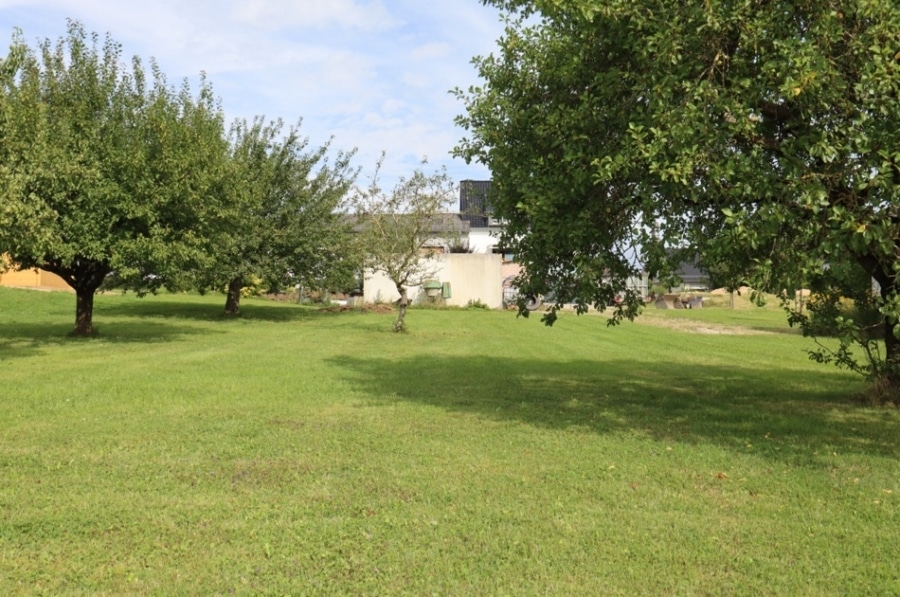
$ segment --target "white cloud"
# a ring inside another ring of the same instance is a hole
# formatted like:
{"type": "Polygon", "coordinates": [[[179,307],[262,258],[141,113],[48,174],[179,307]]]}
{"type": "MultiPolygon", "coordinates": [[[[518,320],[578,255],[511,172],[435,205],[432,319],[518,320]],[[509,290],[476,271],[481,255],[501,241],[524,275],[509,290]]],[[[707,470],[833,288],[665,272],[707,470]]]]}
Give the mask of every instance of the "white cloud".
{"type": "Polygon", "coordinates": [[[411,54],[411,59],[418,61],[429,61],[444,58],[451,54],[452,50],[452,46],[446,42],[431,42],[414,48],[411,54]]]}
{"type": "Polygon", "coordinates": [[[387,150],[384,181],[405,175],[426,155],[434,167],[446,166],[455,178],[483,178],[490,176],[483,167],[453,160],[448,153],[465,133],[454,126],[453,119],[464,107],[447,92],[454,87],[466,88],[477,81],[471,57],[492,51],[494,41],[503,31],[494,11],[475,0],[432,3],[419,0],[195,0],[159,0],[139,3],[116,0],[0,0],[0,31],[22,26],[27,40],[64,36],[67,16],[81,21],[89,31],[107,32],[122,44],[125,56],[155,57],[171,83],[187,77],[195,81],[200,70],[206,72],[229,118],[263,115],[293,123],[302,118],[302,132],[318,145],[334,136],[335,149],[359,148],[357,163],[370,172],[382,150],[387,150]]]}
{"type": "Polygon", "coordinates": [[[389,29],[399,23],[379,1],[359,2],[352,0],[305,0],[301,3],[294,0],[247,0],[233,3],[232,13],[239,22],[272,29],[281,29],[293,27],[305,27],[326,28],[334,25],[345,28],[365,30],[378,30],[389,29]]]}

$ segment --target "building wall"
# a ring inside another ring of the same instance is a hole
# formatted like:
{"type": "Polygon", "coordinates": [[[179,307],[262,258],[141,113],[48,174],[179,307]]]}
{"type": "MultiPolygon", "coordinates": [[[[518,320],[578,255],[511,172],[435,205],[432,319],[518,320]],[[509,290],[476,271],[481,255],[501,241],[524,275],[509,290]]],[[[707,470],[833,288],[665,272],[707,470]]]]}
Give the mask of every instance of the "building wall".
{"type": "MultiPolygon", "coordinates": [[[[502,283],[501,256],[494,254],[441,254],[433,258],[433,278],[441,283],[450,282],[451,297],[444,302],[450,306],[465,306],[471,301],[479,301],[492,308],[502,308],[502,283]]],[[[367,272],[364,280],[363,297],[366,302],[394,302],[399,300],[399,294],[391,281],[384,274],[367,272]]],[[[427,300],[424,291],[418,286],[409,287],[409,296],[412,302],[423,302],[427,300]]]]}
{"type": "Polygon", "coordinates": [[[44,288],[72,290],[70,286],[60,277],[44,270],[36,269],[30,269],[26,270],[10,270],[0,273],[0,286],[15,287],[38,288],[44,288]]]}
{"type": "Polygon", "coordinates": [[[480,254],[485,253],[492,253],[494,249],[499,243],[500,228],[484,228],[473,228],[469,230],[468,241],[469,249],[474,253],[480,254]]]}

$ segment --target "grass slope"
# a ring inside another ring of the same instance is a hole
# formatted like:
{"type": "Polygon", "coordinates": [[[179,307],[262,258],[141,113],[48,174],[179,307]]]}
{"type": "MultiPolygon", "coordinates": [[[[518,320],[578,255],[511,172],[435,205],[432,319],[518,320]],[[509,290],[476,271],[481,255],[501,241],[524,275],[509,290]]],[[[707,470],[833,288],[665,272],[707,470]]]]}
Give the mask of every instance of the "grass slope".
{"type": "Polygon", "coordinates": [[[848,398],[861,387],[852,376],[807,361],[809,341],[785,331],[767,311],[650,313],[646,322],[607,328],[602,317],[564,315],[553,329],[500,312],[413,310],[409,335],[391,334],[392,314],[337,313],[248,299],[240,319],[222,320],[220,297],[162,296],[97,296],[98,339],[68,338],[75,298],[70,295],[0,289],[0,513],[0,594],[185,594],[679,594],[900,595],[900,415],[896,410],[859,408],[848,398]]]}

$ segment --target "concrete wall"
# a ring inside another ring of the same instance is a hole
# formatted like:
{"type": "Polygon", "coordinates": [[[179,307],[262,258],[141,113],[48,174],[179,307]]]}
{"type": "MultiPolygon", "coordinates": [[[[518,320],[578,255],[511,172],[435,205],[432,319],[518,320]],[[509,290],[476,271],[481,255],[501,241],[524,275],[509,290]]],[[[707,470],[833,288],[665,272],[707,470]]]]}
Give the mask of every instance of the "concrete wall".
{"type": "MultiPolygon", "coordinates": [[[[463,254],[441,254],[432,258],[432,278],[442,283],[450,282],[451,297],[445,300],[445,304],[451,306],[466,306],[469,301],[480,301],[491,308],[502,308],[502,283],[501,256],[494,254],[463,254]]],[[[364,281],[364,301],[369,302],[393,302],[399,299],[399,294],[391,281],[382,274],[367,272],[364,281]]],[[[414,302],[422,302],[426,300],[425,294],[419,286],[409,287],[409,297],[414,302]]]]}

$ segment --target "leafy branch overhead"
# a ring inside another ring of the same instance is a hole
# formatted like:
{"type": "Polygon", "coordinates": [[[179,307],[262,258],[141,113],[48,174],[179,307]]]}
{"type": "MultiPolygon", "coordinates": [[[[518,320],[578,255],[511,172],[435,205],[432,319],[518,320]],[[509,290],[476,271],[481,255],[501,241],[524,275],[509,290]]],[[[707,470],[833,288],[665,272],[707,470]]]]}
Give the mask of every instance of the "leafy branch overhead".
{"type": "MultiPolygon", "coordinates": [[[[505,243],[514,248],[527,269],[520,286],[533,293],[555,292],[582,307],[604,307],[610,294],[639,269],[663,276],[687,253],[698,253],[707,264],[724,263],[732,278],[778,293],[800,287],[836,261],[851,261],[876,283],[875,301],[886,346],[884,361],[871,371],[900,385],[900,341],[896,332],[900,308],[897,274],[900,269],[900,40],[900,5],[891,0],[835,4],[828,0],[765,3],[743,2],[686,3],[649,0],[488,0],[508,14],[508,27],[497,54],[475,59],[485,85],[457,91],[467,110],[457,121],[470,132],[454,152],[490,167],[495,181],[494,209],[508,224],[505,243]]],[[[631,295],[613,316],[634,316],[641,298],[631,295]]]]}

